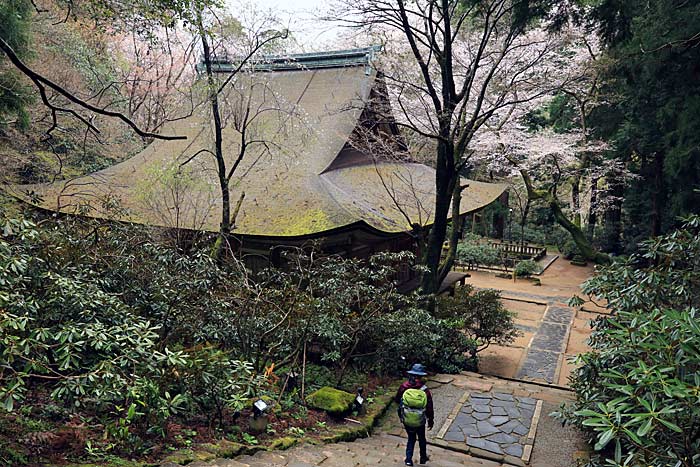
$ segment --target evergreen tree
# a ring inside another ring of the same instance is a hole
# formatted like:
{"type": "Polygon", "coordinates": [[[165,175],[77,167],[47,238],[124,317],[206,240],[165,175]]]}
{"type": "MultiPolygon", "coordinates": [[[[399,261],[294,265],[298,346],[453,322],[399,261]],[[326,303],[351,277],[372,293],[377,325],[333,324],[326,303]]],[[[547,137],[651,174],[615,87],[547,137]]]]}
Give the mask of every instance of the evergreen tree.
{"type": "MultiPolygon", "coordinates": [[[[29,55],[30,33],[29,29],[32,6],[30,0],[3,0],[0,4],[0,36],[21,58],[25,58],[29,55]]],[[[21,75],[9,64],[4,56],[0,54],[0,126],[4,123],[7,116],[16,118],[16,122],[22,127],[28,126],[29,116],[24,108],[31,100],[31,95],[29,89],[21,80],[21,75]]]]}
{"type": "MultiPolygon", "coordinates": [[[[639,240],[665,232],[677,225],[679,216],[700,211],[700,196],[696,190],[700,184],[700,33],[697,26],[700,22],[700,2],[669,0],[602,0],[592,11],[591,15],[614,63],[608,72],[605,92],[611,98],[596,114],[595,122],[600,136],[613,139],[617,153],[639,177],[625,190],[622,221],[607,227],[615,229],[619,225],[628,248],[634,248],[639,240]]],[[[620,232],[614,232],[607,237],[614,243],[620,232]]]]}

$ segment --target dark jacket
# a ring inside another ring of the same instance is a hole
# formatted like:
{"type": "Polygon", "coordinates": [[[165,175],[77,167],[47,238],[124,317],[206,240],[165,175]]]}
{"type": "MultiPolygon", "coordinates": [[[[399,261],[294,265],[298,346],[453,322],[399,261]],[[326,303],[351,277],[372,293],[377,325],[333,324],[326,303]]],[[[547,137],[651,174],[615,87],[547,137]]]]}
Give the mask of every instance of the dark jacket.
{"type": "MultiPolygon", "coordinates": [[[[423,388],[424,384],[421,380],[417,379],[412,383],[408,380],[401,384],[397,392],[396,397],[396,401],[399,405],[399,411],[400,409],[403,393],[408,389],[419,389],[423,388]]],[[[429,426],[433,426],[434,420],[434,413],[432,396],[430,390],[426,388],[425,390],[427,398],[426,415],[427,421],[429,426]]]]}

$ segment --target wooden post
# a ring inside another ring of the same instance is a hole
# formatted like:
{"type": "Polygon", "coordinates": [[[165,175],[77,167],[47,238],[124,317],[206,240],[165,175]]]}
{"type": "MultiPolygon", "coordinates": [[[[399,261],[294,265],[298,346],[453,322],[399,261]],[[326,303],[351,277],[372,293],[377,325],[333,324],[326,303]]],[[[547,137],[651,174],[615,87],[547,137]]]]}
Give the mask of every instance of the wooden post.
{"type": "Polygon", "coordinates": [[[301,397],[304,404],[305,402],[305,381],[306,359],[306,340],[304,343],[303,350],[302,371],[301,392],[301,397]]]}

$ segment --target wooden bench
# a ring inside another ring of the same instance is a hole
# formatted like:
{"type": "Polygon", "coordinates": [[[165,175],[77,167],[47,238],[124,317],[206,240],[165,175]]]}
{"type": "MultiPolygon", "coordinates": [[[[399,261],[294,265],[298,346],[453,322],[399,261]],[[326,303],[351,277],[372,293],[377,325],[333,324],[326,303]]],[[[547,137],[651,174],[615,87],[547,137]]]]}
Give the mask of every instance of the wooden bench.
{"type": "MultiPolygon", "coordinates": [[[[454,271],[450,271],[443,280],[438,290],[437,294],[448,293],[450,296],[454,296],[456,285],[464,286],[466,279],[471,276],[467,273],[454,271]]],[[[419,288],[420,284],[420,277],[416,277],[398,286],[398,291],[405,294],[413,291],[419,288]]]]}

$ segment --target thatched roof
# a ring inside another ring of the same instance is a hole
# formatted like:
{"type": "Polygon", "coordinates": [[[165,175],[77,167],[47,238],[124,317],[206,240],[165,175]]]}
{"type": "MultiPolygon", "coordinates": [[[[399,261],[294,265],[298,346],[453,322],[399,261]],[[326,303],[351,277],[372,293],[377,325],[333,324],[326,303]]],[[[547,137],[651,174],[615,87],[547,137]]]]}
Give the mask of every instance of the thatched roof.
{"type": "MultiPolygon", "coordinates": [[[[245,192],[233,232],[243,235],[290,237],[321,235],[328,231],[353,225],[387,233],[410,231],[410,222],[429,224],[434,200],[434,170],[424,165],[367,159],[351,164],[334,164],[351,136],[378,75],[365,61],[344,59],[330,54],[315,56],[301,67],[279,67],[248,74],[229,86],[222,98],[226,123],[223,136],[228,168],[232,165],[240,148],[241,136],[235,129],[241,103],[248,99],[259,116],[249,128],[247,140],[264,141],[251,145],[231,180],[231,209],[245,192]]],[[[97,217],[106,217],[152,225],[215,231],[219,229],[221,206],[215,159],[204,151],[183,166],[196,152],[214,147],[208,107],[203,104],[191,117],[170,124],[162,132],[188,136],[186,141],[154,141],[139,154],[121,163],[90,175],[67,181],[12,187],[11,191],[29,202],[48,209],[97,217]]],[[[471,182],[464,192],[461,211],[465,213],[479,209],[494,201],[505,189],[502,185],[471,182]]]]}

